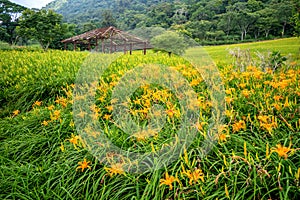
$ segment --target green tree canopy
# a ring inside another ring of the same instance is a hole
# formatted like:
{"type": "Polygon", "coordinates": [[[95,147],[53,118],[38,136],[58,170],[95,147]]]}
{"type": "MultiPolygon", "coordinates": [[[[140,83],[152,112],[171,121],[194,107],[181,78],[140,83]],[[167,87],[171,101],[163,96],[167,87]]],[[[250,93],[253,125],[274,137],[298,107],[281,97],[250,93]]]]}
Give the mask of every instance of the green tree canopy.
{"type": "Polygon", "coordinates": [[[17,37],[15,33],[15,29],[17,25],[18,22],[17,21],[18,17],[25,8],[25,7],[19,5],[11,2],[7,0],[0,0],[0,40],[7,42],[11,44],[15,43],[17,41],[17,37]]]}
{"type": "Polygon", "coordinates": [[[188,47],[188,45],[186,42],[184,37],[182,36],[181,36],[175,32],[170,31],[166,31],[166,32],[153,38],[151,41],[152,46],[153,44],[154,49],[164,51],[171,53],[177,54],[179,55],[183,54],[188,47]]]}
{"type": "Polygon", "coordinates": [[[116,26],[116,20],[113,15],[111,10],[105,10],[102,14],[102,19],[101,23],[102,27],[116,26]]]}
{"type": "Polygon", "coordinates": [[[294,34],[299,37],[300,35],[300,1],[296,0],[293,0],[294,9],[293,10],[293,15],[291,19],[292,23],[294,24],[294,28],[295,28],[294,34]]]}
{"type": "Polygon", "coordinates": [[[86,23],[91,22],[93,26],[102,27],[106,27],[112,24],[122,30],[126,31],[143,28],[154,27],[159,27],[168,30],[176,30],[200,42],[213,41],[217,38],[216,45],[219,41],[230,42],[236,42],[239,40],[250,40],[291,36],[300,32],[300,17],[299,0],[175,0],[160,0],[162,1],[154,0],[80,0],[55,0],[48,5],[45,9],[55,9],[58,13],[63,14],[65,21],[79,25],[76,29],[77,35],[90,28],[86,23]]]}
{"type": "Polygon", "coordinates": [[[66,30],[62,23],[62,16],[58,14],[51,10],[42,10],[26,9],[22,14],[19,21],[19,26],[17,27],[17,31],[20,36],[29,39],[36,39],[44,50],[47,50],[50,44],[56,39],[58,35],[62,35],[66,30]]]}
{"type": "Polygon", "coordinates": [[[143,28],[138,28],[130,31],[128,32],[132,34],[133,35],[135,35],[142,39],[150,41],[153,38],[164,33],[166,30],[164,28],[160,27],[141,27],[143,28]]]}

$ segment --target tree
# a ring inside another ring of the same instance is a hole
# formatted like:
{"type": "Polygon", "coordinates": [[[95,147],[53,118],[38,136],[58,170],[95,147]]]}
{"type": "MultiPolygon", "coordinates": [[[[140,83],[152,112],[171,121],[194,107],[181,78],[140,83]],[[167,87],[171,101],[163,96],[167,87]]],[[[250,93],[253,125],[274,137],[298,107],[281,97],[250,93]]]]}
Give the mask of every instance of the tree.
{"type": "Polygon", "coordinates": [[[19,5],[11,2],[7,0],[0,0],[0,36],[1,40],[2,40],[9,43],[9,44],[13,44],[17,42],[17,35],[16,37],[15,31],[18,21],[18,17],[25,8],[25,7],[19,5]]]}
{"type": "Polygon", "coordinates": [[[166,30],[164,28],[158,27],[143,27],[141,28],[137,28],[133,30],[130,30],[129,33],[132,33],[130,34],[135,35],[142,39],[150,41],[153,38],[164,33],[166,30]]]}
{"type": "Polygon", "coordinates": [[[64,45],[61,41],[62,39],[69,38],[75,35],[75,29],[76,25],[74,24],[63,23],[61,29],[62,27],[62,31],[56,35],[51,43],[50,42],[49,48],[54,49],[64,49],[64,45]]]}
{"type": "Polygon", "coordinates": [[[286,30],[286,28],[289,23],[292,16],[293,5],[292,4],[290,0],[283,0],[279,2],[274,4],[273,6],[274,10],[277,10],[276,14],[279,22],[280,23],[282,28],[281,29],[281,36],[284,37],[286,30]]]}
{"type": "Polygon", "coordinates": [[[230,8],[228,8],[227,12],[226,12],[217,16],[219,17],[218,27],[226,33],[227,37],[228,38],[231,32],[231,31],[235,29],[234,27],[235,27],[234,25],[237,13],[230,10],[230,8]]]}
{"type": "Polygon", "coordinates": [[[86,32],[93,30],[97,28],[96,24],[95,24],[91,22],[86,22],[88,23],[84,23],[83,26],[82,31],[83,33],[86,32]]]}
{"type": "Polygon", "coordinates": [[[183,6],[181,5],[180,7],[175,10],[175,14],[173,15],[172,20],[175,24],[183,24],[188,21],[187,19],[188,13],[187,6],[183,6]]]}
{"type": "Polygon", "coordinates": [[[212,38],[217,38],[217,40],[226,40],[222,32],[222,37],[216,36],[221,34],[220,30],[224,31],[228,39],[241,40],[253,38],[258,39],[272,36],[277,37],[283,35],[290,36],[297,33],[299,21],[299,10],[293,5],[299,5],[300,0],[178,0],[174,1],[170,0],[115,0],[111,1],[105,0],[62,0],[60,1],[54,1],[46,7],[53,8],[63,15],[65,20],[78,25],[78,29],[77,34],[93,28],[84,23],[90,22],[98,27],[110,26],[116,23],[118,28],[126,31],[146,27],[160,27],[169,30],[176,30],[197,40],[206,40],[212,38]]]}
{"type": "Polygon", "coordinates": [[[185,38],[174,32],[170,31],[166,31],[166,32],[153,38],[151,41],[151,45],[153,45],[154,49],[162,51],[165,51],[169,53],[170,56],[172,53],[180,55],[183,54],[188,47],[187,42],[186,44],[185,38]]]}
{"type": "Polygon", "coordinates": [[[51,10],[44,10],[26,9],[22,14],[19,21],[19,26],[17,27],[17,31],[20,36],[29,39],[34,39],[38,41],[43,49],[47,50],[50,44],[56,39],[57,39],[57,35],[62,35],[62,34],[65,30],[62,23],[62,16],[58,14],[51,10]]]}
{"type": "Polygon", "coordinates": [[[241,41],[242,41],[246,38],[248,31],[253,24],[255,24],[259,17],[259,14],[253,10],[253,4],[251,4],[248,2],[238,2],[232,6],[232,10],[233,9],[235,13],[234,18],[235,23],[233,24],[237,24],[241,34],[241,41]]]}
{"type": "Polygon", "coordinates": [[[105,10],[102,14],[101,26],[104,27],[116,26],[116,22],[115,18],[114,18],[111,10],[105,10]]]}
{"type": "Polygon", "coordinates": [[[210,20],[214,17],[212,16],[215,16],[215,12],[213,12],[213,11],[206,8],[207,7],[200,6],[192,15],[191,19],[194,21],[197,20],[210,20]]]}
{"type": "Polygon", "coordinates": [[[270,32],[272,28],[273,27],[278,25],[279,23],[277,18],[276,17],[276,10],[275,10],[271,8],[267,7],[259,11],[258,12],[260,16],[258,20],[256,25],[258,29],[264,32],[265,36],[265,38],[268,38],[270,32]]]}
{"type": "Polygon", "coordinates": [[[294,35],[298,36],[299,38],[300,34],[300,2],[297,0],[293,0],[293,15],[291,19],[291,21],[294,26],[294,35]]]}
{"type": "Polygon", "coordinates": [[[152,9],[147,13],[148,17],[148,19],[146,23],[147,26],[152,26],[157,25],[161,27],[166,28],[170,27],[172,24],[172,17],[173,17],[175,13],[174,4],[168,3],[160,3],[162,4],[158,4],[150,8],[152,9]]]}
{"type": "Polygon", "coordinates": [[[199,21],[194,21],[186,23],[186,30],[190,33],[193,38],[196,38],[200,40],[205,40],[207,35],[205,34],[210,31],[212,27],[212,22],[210,21],[205,20],[201,20],[199,21]]]}
{"type": "Polygon", "coordinates": [[[217,40],[217,39],[225,35],[225,33],[221,30],[217,30],[219,31],[211,32],[207,32],[206,34],[208,38],[213,38],[216,42],[217,40]]]}

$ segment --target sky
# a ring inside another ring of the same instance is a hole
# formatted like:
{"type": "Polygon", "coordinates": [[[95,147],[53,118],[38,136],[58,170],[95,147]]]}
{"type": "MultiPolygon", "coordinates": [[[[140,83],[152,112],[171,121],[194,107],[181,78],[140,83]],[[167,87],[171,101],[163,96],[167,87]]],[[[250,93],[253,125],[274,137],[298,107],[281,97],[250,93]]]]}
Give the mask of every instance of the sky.
{"type": "Polygon", "coordinates": [[[12,2],[16,3],[20,5],[22,5],[29,8],[39,8],[39,9],[45,6],[50,2],[55,1],[53,0],[9,0],[12,2]]]}

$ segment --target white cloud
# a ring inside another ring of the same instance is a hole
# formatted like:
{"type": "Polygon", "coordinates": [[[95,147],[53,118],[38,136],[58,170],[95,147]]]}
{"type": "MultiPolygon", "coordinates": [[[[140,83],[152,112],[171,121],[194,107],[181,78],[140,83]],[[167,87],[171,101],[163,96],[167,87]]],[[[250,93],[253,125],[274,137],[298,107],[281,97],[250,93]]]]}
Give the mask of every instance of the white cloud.
{"type": "Polygon", "coordinates": [[[10,1],[24,6],[25,6],[29,8],[39,8],[39,9],[47,5],[47,3],[54,1],[55,0],[12,0],[10,1]]]}

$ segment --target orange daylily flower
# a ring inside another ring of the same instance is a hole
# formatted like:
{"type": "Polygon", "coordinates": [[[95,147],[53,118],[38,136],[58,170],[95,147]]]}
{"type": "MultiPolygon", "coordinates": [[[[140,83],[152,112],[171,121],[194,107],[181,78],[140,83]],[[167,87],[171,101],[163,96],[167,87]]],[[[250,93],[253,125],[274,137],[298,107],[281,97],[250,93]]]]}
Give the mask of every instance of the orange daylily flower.
{"type": "Polygon", "coordinates": [[[54,121],[59,119],[60,117],[60,110],[56,110],[52,113],[50,113],[50,117],[51,121],[54,121]]]}
{"type": "Polygon", "coordinates": [[[236,132],[242,129],[246,130],[246,124],[243,120],[239,120],[241,121],[235,123],[232,125],[233,131],[234,132],[236,132]]]}
{"type": "Polygon", "coordinates": [[[219,142],[226,142],[227,140],[228,137],[229,139],[230,135],[222,133],[218,135],[219,142]]]}
{"type": "Polygon", "coordinates": [[[35,101],[33,105],[31,106],[33,107],[37,106],[41,106],[42,102],[43,101],[35,101]]]}
{"type": "Polygon", "coordinates": [[[125,174],[123,167],[123,164],[121,163],[114,163],[116,164],[111,164],[111,166],[109,167],[104,167],[105,171],[112,177],[114,175],[121,174],[119,175],[124,174],[125,174]]]}
{"type": "Polygon", "coordinates": [[[230,97],[225,97],[225,99],[226,103],[231,104],[229,103],[233,102],[234,99],[230,97]]]}
{"type": "Polygon", "coordinates": [[[78,166],[79,165],[76,169],[76,170],[81,169],[82,173],[84,170],[85,169],[87,169],[85,168],[90,169],[92,168],[88,165],[92,162],[88,161],[87,162],[85,157],[83,162],[78,162],[78,166]]]}
{"type": "Polygon", "coordinates": [[[169,186],[169,190],[172,190],[173,188],[173,184],[172,186],[173,182],[177,181],[178,182],[179,182],[178,178],[176,178],[173,176],[169,176],[168,172],[166,172],[165,175],[165,179],[160,179],[160,186],[164,185],[168,185],[169,186]]]}
{"type": "Polygon", "coordinates": [[[41,123],[43,126],[47,126],[49,124],[48,121],[45,120],[41,123]]]}
{"type": "Polygon", "coordinates": [[[273,97],[275,101],[279,101],[283,99],[283,97],[279,95],[276,95],[273,97]]]}
{"type": "Polygon", "coordinates": [[[13,110],[13,117],[17,116],[20,112],[19,110],[15,110],[14,112],[13,110]]]}
{"type": "Polygon", "coordinates": [[[289,147],[291,146],[287,147],[280,145],[282,144],[277,144],[275,148],[274,146],[271,150],[271,152],[276,152],[280,157],[284,157],[284,159],[287,159],[289,151],[290,152],[294,150],[289,147]]]}
{"type": "Polygon", "coordinates": [[[204,181],[204,174],[201,169],[195,169],[194,171],[188,170],[183,172],[183,174],[185,174],[190,180],[189,179],[189,184],[191,185],[194,183],[192,182],[197,183],[200,179],[203,183],[204,181]]]}
{"type": "Polygon", "coordinates": [[[46,108],[51,111],[52,110],[56,107],[53,105],[51,105],[46,108]]]}
{"type": "Polygon", "coordinates": [[[71,138],[70,139],[66,139],[75,146],[74,147],[75,149],[78,144],[78,140],[81,138],[77,135],[76,136],[73,134],[71,134],[71,138]]]}
{"type": "Polygon", "coordinates": [[[111,115],[106,114],[102,117],[106,120],[109,120],[111,117],[111,115]]]}
{"type": "Polygon", "coordinates": [[[246,89],[242,91],[242,93],[245,98],[249,98],[249,97],[251,93],[249,90],[246,89]]]}

